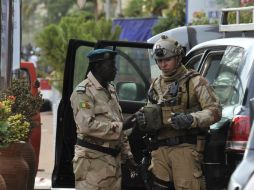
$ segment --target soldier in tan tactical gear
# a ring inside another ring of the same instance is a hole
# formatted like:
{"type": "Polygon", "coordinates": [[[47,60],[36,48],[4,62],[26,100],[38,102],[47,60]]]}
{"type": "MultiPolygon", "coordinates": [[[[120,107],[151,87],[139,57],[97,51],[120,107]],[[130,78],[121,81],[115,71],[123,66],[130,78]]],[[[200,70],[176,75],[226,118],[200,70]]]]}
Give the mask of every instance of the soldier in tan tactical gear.
{"type": "Polygon", "coordinates": [[[138,128],[143,131],[147,130],[151,132],[154,125],[157,137],[156,144],[157,149],[151,151],[151,163],[148,169],[152,172],[153,179],[152,188],[154,190],[172,189],[181,190],[198,190],[205,189],[205,185],[201,167],[203,149],[205,140],[204,136],[208,130],[210,125],[220,120],[221,116],[221,107],[218,99],[214,92],[213,88],[209,86],[207,80],[191,69],[189,72],[181,62],[184,55],[183,49],[178,42],[163,35],[154,45],[152,54],[162,74],[152,82],[148,95],[149,99],[148,104],[143,109],[134,114],[138,124],[138,128]],[[161,119],[157,120],[157,123],[161,121],[160,125],[150,124],[154,121],[151,120],[153,113],[149,109],[154,111],[161,119]],[[157,108],[158,105],[161,109],[161,115],[157,108]],[[154,108],[150,105],[156,105],[154,108]],[[147,116],[146,112],[151,115],[147,116]]]}
{"type": "Polygon", "coordinates": [[[117,190],[121,189],[121,163],[126,162],[130,167],[135,165],[127,139],[122,130],[123,122],[122,124],[123,119],[120,107],[114,86],[109,83],[109,82],[114,80],[116,74],[115,57],[117,53],[114,51],[106,49],[98,49],[88,53],[89,63],[87,78],[78,85],[73,92],[70,98],[77,129],[77,143],[75,147],[75,155],[73,159],[73,166],[75,177],[75,188],[84,190],[117,190]]]}

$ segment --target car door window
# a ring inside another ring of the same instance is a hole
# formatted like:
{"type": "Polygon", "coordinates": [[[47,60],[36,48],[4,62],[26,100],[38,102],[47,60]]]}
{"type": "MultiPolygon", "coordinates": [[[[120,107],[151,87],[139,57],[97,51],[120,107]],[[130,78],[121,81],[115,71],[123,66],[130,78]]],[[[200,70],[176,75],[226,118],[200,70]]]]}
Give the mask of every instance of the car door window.
{"type": "Polygon", "coordinates": [[[243,96],[242,83],[239,76],[240,69],[239,66],[243,56],[243,49],[239,47],[235,47],[229,46],[223,54],[220,52],[212,52],[208,54],[206,59],[206,63],[202,69],[203,76],[205,77],[214,88],[216,93],[220,99],[221,103],[224,105],[231,105],[236,104],[240,102],[243,96]]]}
{"type": "Polygon", "coordinates": [[[224,52],[221,52],[213,51],[208,54],[207,55],[206,60],[205,58],[205,63],[201,70],[201,71],[210,84],[213,84],[213,82],[216,77],[217,74],[218,76],[218,71],[220,67],[220,63],[222,59],[223,55],[224,52]]]}
{"type": "MultiPolygon", "coordinates": [[[[118,52],[116,59],[117,74],[113,82],[116,87],[118,95],[120,100],[143,101],[143,103],[146,99],[147,86],[146,82],[150,80],[151,76],[148,51],[147,49],[130,47],[116,47],[114,50],[118,52]]],[[[88,60],[86,56],[92,48],[84,46],[80,46],[77,50],[76,54],[75,63],[74,73],[73,88],[81,82],[85,78],[85,74],[89,64],[88,60]]],[[[106,47],[104,48],[112,49],[112,47],[106,47]]]]}
{"type": "Polygon", "coordinates": [[[203,54],[197,54],[199,55],[195,55],[189,59],[187,63],[185,64],[188,69],[191,69],[198,70],[199,64],[200,66],[200,61],[203,54]]]}
{"type": "Polygon", "coordinates": [[[124,47],[120,47],[115,50],[119,52],[116,61],[116,63],[118,70],[114,83],[115,83],[119,97],[120,100],[144,101],[146,100],[146,90],[147,90],[146,86],[146,82],[150,81],[151,75],[150,69],[150,65],[148,59],[149,57],[147,49],[133,48],[124,47]],[[118,86],[125,87],[123,91],[117,87],[120,87],[118,86]],[[139,72],[138,71],[142,72],[143,74],[143,79],[141,76],[139,72]],[[123,83],[128,83],[124,86],[122,85],[119,85],[123,83]],[[132,54],[132,57],[128,56],[132,54]],[[144,80],[144,76],[145,78],[147,80],[144,80]]]}

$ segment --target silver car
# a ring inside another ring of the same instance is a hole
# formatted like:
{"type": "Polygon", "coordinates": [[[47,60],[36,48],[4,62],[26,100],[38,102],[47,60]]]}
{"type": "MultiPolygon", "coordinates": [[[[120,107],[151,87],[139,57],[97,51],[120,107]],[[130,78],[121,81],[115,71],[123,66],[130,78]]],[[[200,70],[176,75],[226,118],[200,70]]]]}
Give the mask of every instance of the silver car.
{"type": "Polygon", "coordinates": [[[247,145],[242,162],[241,162],[232,175],[228,186],[228,190],[252,190],[254,186],[254,138],[254,124],[253,120],[254,116],[254,98],[250,100],[250,111],[251,109],[250,115],[250,119],[252,122],[252,127],[251,131],[247,145]]]}

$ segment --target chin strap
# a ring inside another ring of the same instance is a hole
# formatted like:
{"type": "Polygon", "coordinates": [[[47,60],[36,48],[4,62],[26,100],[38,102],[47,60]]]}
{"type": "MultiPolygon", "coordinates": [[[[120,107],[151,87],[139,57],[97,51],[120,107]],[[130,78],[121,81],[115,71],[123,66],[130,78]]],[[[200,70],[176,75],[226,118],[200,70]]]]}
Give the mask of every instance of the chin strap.
{"type": "Polygon", "coordinates": [[[176,59],[177,64],[176,67],[176,71],[177,69],[178,68],[182,65],[181,60],[182,62],[182,57],[181,56],[177,56],[176,59]]]}

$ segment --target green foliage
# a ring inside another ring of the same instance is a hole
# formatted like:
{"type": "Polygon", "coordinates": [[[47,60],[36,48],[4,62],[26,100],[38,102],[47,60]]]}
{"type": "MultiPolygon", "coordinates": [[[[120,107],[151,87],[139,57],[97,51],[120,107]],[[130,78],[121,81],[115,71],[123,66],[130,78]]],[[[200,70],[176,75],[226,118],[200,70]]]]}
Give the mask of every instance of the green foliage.
{"type": "Polygon", "coordinates": [[[0,119],[0,147],[6,144],[6,139],[8,139],[9,135],[8,127],[9,127],[8,123],[5,121],[1,121],[0,119]]]}
{"type": "Polygon", "coordinates": [[[143,10],[143,4],[144,6],[143,0],[131,0],[128,5],[123,11],[125,16],[128,17],[141,17],[145,16],[143,10]]]}
{"type": "Polygon", "coordinates": [[[150,9],[146,9],[149,11],[151,11],[153,16],[162,16],[162,11],[163,9],[167,9],[169,6],[169,0],[156,0],[154,1],[146,0],[147,3],[145,4],[149,5],[150,3],[150,9]]]}
{"type": "Polygon", "coordinates": [[[30,91],[28,83],[23,80],[13,80],[11,87],[4,91],[0,93],[0,146],[5,146],[9,144],[14,142],[25,141],[28,139],[30,130],[34,126],[32,118],[36,113],[38,113],[42,104],[42,98],[40,94],[35,95],[33,96],[30,91]]]}
{"type": "Polygon", "coordinates": [[[47,0],[47,6],[46,6],[48,14],[46,18],[45,16],[45,21],[47,24],[52,23],[58,23],[61,19],[63,17],[67,14],[69,9],[73,6],[75,5],[76,7],[76,1],[72,0],[47,0]]]}
{"type": "MultiPolygon", "coordinates": [[[[253,16],[252,10],[244,10],[243,12],[243,10],[239,12],[239,23],[252,23],[253,21],[252,14],[253,16]]],[[[226,20],[228,21],[228,24],[236,24],[236,12],[234,11],[230,11],[232,12],[228,12],[226,20]]],[[[246,3],[245,5],[246,7],[250,6],[253,6],[254,4],[254,3],[246,3]]],[[[239,6],[239,3],[238,2],[238,6],[234,6],[237,7],[239,6]]]]}
{"type": "Polygon", "coordinates": [[[124,10],[124,16],[129,17],[139,17],[158,16],[162,16],[162,10],[167,8],[169,7],[169,3],[173,0],[152,0],[154,1],[148,0],[131,0],[127,6],[124,10]]]}
{"type": "Polygon", "coordinates": [[[160,18],[158,23],[153,27],[152,31],[153,35],[155,35],[157,34],[165,31],[176,27],[183,26],[185,25],[185,3],[179,2],[177,2],[171,9],[166,12],[166,17],[164,18],[160,18]]]}
{"type": "Polygon", "coordinates": [[[15,142],[23,141],[27,141],[28,139],[29,134],[30,130],[30,123],[27,121],[25,116],[21,114],[16,114],[10,116],[7,121],[8,121],[8,139],[7,137],[4,141],[5,144],[9,144],[15,142]]]}
{"type": "Polygon", "coordinates": [[[12,97],[16,100],[11,105],[11,107],[9,103],[4,105],[9,105],[8,107],[12,109],[8,111],[12,114],[22,114],[27,120],[27,121],[31,123],[31,127],[33,127],[33,122],[32,117],[37,113],[38,113],[41,107],[43,102],[41,93],[34,96],[31,94],[28,83],[24,80],[15,80],[15,78],[12,82],[12,86],[2,93],[0,97],[0,100],[4,99],[7,97],[12,97]]]}
{"type": "MultiPolygon", "coordinates": [[[[251,10],[247,11],[241,11],[240,13],[240,17],[239,22],[242,23],[252,23],[252,14],[253,14],[251,10]]],[[[230,25],[231,24],[236,24],[236,12],[229,12],[228,16],[227,14],[228,18],[229,19],[227,19],[230,25]]]]}
{"type": "Polygon", "coordinates": [[[63,72],[65,55],[66,55],[67,45],[67,39],[65,39],[65,37],[61,27],[57,25],[52,24],[46,27],[45,27],[43,31],[39,33],[37,39],[36,37],[36,42],[37,46],[41,48],[41,54],[39,64],[45,64],[50,65],[55,69],[58,71],[63,72]]]}
{"type": "MultiPolygon", "coordinates": [[[[39,64],[44,64],[51,65],[58,77],[58,81],[62,79],[64,71],[64,66],[67,50],[68,43],[70,39],[78,39],[90,41],[103,40],[118,40],[121,32],[120,26],[116,26],[112,31],[112,20],[105,20],[105,18],[101,18],[100,20],[90,19],[86,19],[88,14],[82,13],[69,16],[63,17],[58,24],[52,24],[44,28],[36,37],[36,42],[37,46],[41,48],[41,54],[39,64]]],[[[62,84],[55,84],[54,85],[57,89],[61,91],[62,84]]]]}

